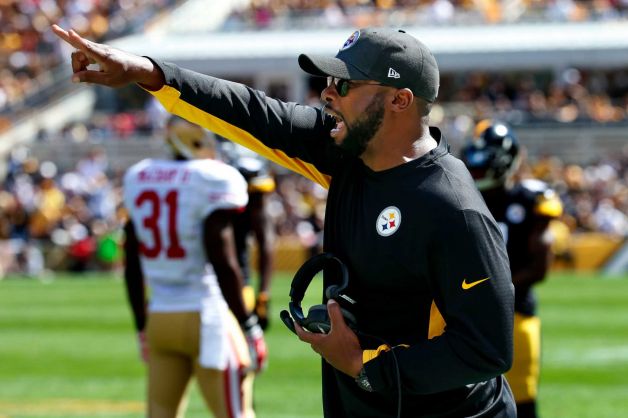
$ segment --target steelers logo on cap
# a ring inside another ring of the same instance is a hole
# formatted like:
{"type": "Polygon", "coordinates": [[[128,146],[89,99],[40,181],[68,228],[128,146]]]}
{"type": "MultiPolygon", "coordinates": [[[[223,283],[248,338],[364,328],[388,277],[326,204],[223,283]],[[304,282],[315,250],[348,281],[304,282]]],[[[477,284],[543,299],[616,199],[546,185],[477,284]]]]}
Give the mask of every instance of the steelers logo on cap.
{"type": "Polygon", "coordinates": [[[393,234],[398,230],[401,223],[401,215],[400,211],[397,207],[393,206],[389,206],[382,211],[379,215],[376,221],[376,229],[379,235],[387,237],[393,234]]]}
{"type": "Polygon", "coordinates": [[[355,31],[345,42],[339,51],[343,51],[351,47],[356,43],[360,36],[360,32],[359,31],[355,31]]]}

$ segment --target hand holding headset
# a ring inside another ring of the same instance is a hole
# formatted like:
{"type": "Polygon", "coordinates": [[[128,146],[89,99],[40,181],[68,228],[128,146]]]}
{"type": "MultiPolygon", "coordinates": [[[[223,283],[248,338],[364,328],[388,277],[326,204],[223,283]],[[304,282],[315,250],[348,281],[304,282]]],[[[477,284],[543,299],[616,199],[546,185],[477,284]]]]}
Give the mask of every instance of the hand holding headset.
{"type": "MultiPolygon", "coordinates": [[[[341,260],[329,253],[321,253],[307,260],[296,273],[291,284],[290,294],[289,311],[285,310],[281,311],[280,317],[284,323],[295,335],[294,320],[303,328],[311,332],[327,334],[331,329],[331,324],[326,305],[322,304],[313,305],[309,310],[307,316],[303,315],[301,303],[307,288],[316,274],[333,263],[340,267],[341,279],[341,284],[328,286],[325,290],[325,298],[337,300],[342,298],[352,304],[357,303],[347,295],[342,293],[348,287],[348,271],[346,266],[341,260]]],[[[386,341],[377,337],[361,333],[357,329],[357,322],[355,316],[345,309],[341,308],[342,315],[347,325],[357,334],[380,340],[384,344],[389,345],[386,341]]],[[[391,350],[395,366],[398,397],[397,412],[397,417],[401,417],[401,377],[397,360],[394,350],[391,350]]]]}
{"type": "MultiPolygon", "coordinates": [[[[331,326],[326,304],[313,305],[308,311],[308,316],[304,316],[301,305],[305,292],[315,275],[333,263],[339,267],[341,278],[341,284],[328,286],[325,290],[325,298],[337,300],[341,298],[352,304],[356,304],[354,300],[342,293],[347,288],[349,279],[347,267],[342,261],[330,253],[321,253],[307,260],[296,273],[291,284],[290,294],[289,311],[284,310],[280,313],[280,317],[286,326],[296,334],[293,320],[303,328],[311,332],[327,334],[331,330],[331,326]]],[[[353,314],[341,307],[342,314],[347,325],[355,331],[357,322],[353,314]]]]}

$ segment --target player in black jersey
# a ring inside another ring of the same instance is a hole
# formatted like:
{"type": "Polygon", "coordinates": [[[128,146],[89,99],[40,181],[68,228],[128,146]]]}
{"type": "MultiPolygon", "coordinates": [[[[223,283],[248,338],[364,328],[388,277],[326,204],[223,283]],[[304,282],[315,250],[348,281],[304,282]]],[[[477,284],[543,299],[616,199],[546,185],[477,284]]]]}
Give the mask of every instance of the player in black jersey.
{"type": "Polygon", "coordinates": [[[268,161],[258,155],[239,145],[227,141],[222,144],[222,150],[225,160],[231,165],[237,168],[246,180],[248,185],[249,201],[244,211],[234,216],[234,236],[238,261],[244,276],[244,300],[248,309],[256,314],[262,329],[266,330],[269,324],[269,312],[271,300],[270,284],[272,276],[273,250],[273,229],[267,206],[268,196],[276,189],[275,181],[268,171],[268,161]],[[251,248],[248,237],[253,237],[257,247],[257,261],[256,265],[259,277],[257,289],[255,293],[251,278],[251,248]]]}
{"type": "Polygon", "coordinates": [[[464,148],[462,157],[470,171],[488,206],[499,225],[506,241],[511,267],[511,274],[515,289],[514,363],[512,368],[506,375],[516,400],[519,418],[537,418],[536,405],[540,367],[540,320],[536,315],[536,299],[532,290],[533,285],[544,279],[550,265],[552,236],[549,227],[550,221],[560,216],[562,212],[562,205],[557,194],[543,182],[531,179],[514,182],[513,175],[518,165],[520,146],[511,128],[503,123],[484,120],[477,124],[474,137],[464,148]]]}
{"type": "MultiPolygon", "coordinates": [[[[357,320],[357,333],[346,325],[339,305],[345,300],[326,300],[332,327],[328,334],[311,333],[294,324],[299,337],[322,356],[323,411],[325,418],[381,417],[502,418],[516,416],[512,392],[502,374],[511,368],[514,293],[504,240],[464,164],[448,152],[448,145],[437,127],[429,127],[429,112],[438,94],[439,72],[435,59],[427,47],[403,31],[379,28],[357,30],[341,45],[336,57],[301,55],[298,64],[310,74],[328,77],[328,85],[321,95],[326,104],[323,109],[282,102],[243,85],[195,73],[164,62],[126,53],[84,39],[53,25],[54,32],[77,49],[72,56],[73,80],[115,86],[136,82],[160,100],[166,109],[205,127],[329,188],[324,225],[324,249],[347,265],[349,280],[344,296],[358,302],[347,307],[357,320]],[[87,68],[92,60],[101,66],[99,72],[87,68]]],[[[339,282],[330,270],[324,276],[324,288],[339,282]]]]}

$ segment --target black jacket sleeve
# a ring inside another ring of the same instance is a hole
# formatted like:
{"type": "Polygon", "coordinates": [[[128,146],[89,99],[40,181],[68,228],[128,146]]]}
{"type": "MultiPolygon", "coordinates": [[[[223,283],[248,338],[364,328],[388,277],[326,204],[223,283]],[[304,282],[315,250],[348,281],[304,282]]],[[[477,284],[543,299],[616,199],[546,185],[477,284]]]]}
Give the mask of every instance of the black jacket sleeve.
{"type": "Polygon", "coordinates": [[[255,90],[244,85],[204,75],[155,60],[153,61],[164,73],[166,84],[162,89],[151,93],[158,99],[167,110],[252,150],[266,158],[303,175],[328,188],[330,178],[341,154],[340,148],[335,145],[329,134],[335,123],[332,117],[325,115],[320,109],[293,103],[286,103],[266,96],[263,92],[255,90]]]}

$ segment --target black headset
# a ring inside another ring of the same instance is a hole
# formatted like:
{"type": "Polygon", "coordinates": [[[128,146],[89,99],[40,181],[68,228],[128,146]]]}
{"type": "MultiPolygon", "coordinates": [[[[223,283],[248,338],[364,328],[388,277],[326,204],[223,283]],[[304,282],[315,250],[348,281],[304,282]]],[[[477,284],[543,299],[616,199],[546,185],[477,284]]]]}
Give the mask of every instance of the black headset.
{"type": "MultiPolygon", "coordinates": [[[[330,332],[331,326],[326,304],[313,305],[308,311],[307,318],[303,314],[301,304],[306,290],[315,275],[333,263],[339,266],[341,277],[341,285],[331,285],[325,289],[325,295],[327,299],[344,300],[353,305],[355,301],[342,292],[348,287],[349,276],[347,267],[341,260],[330,253],[321,253],[307,260],[296,273],[291,284],[290,294],[289,311],[283,309],[280,313],[280,317],[286,326],[296,335],[294,321],[310,332],[326,334],[330,332]]],[[[372,338],[380,341],[384,344],[389,345],[385,340],[374,336],[362,333],[357,330],[357,322],[355,316],[341,307],[342,314],[346,323],[356,334],[372,338]]],[[[397,358],[393,348],[391,352],[395,366],[398,396],[397,417],[401,417],[401,385],[399,368],[397,358]]]]}
{"type": "MultiPolygon", "coordinates": [[[[297,322],[303,328],[315,333],[329,333],[331,326],[326,304],[320,304],[314,305],[308,309],[308,315],[304,317],[301,305],[305,292],[315,275],[333,263],[339,267],[341,279],[341,285],[331,285],[325,289],[325,298],[337,300],[342,299],[354,305],[354,300],[342,293],[347,288],[349,279],[348,270],[345,264],[331,253],[321,253],[307,260],[296,273],[291,284],[290,294],[289,311],[284,310],[280,313],[280,317],[284,323],[292,332],[296,334],[293,321],[297,322]]],[[[346,324],[355,331],[357,322],[355,316],[345,309],[340,308],[346,324]]]]}

